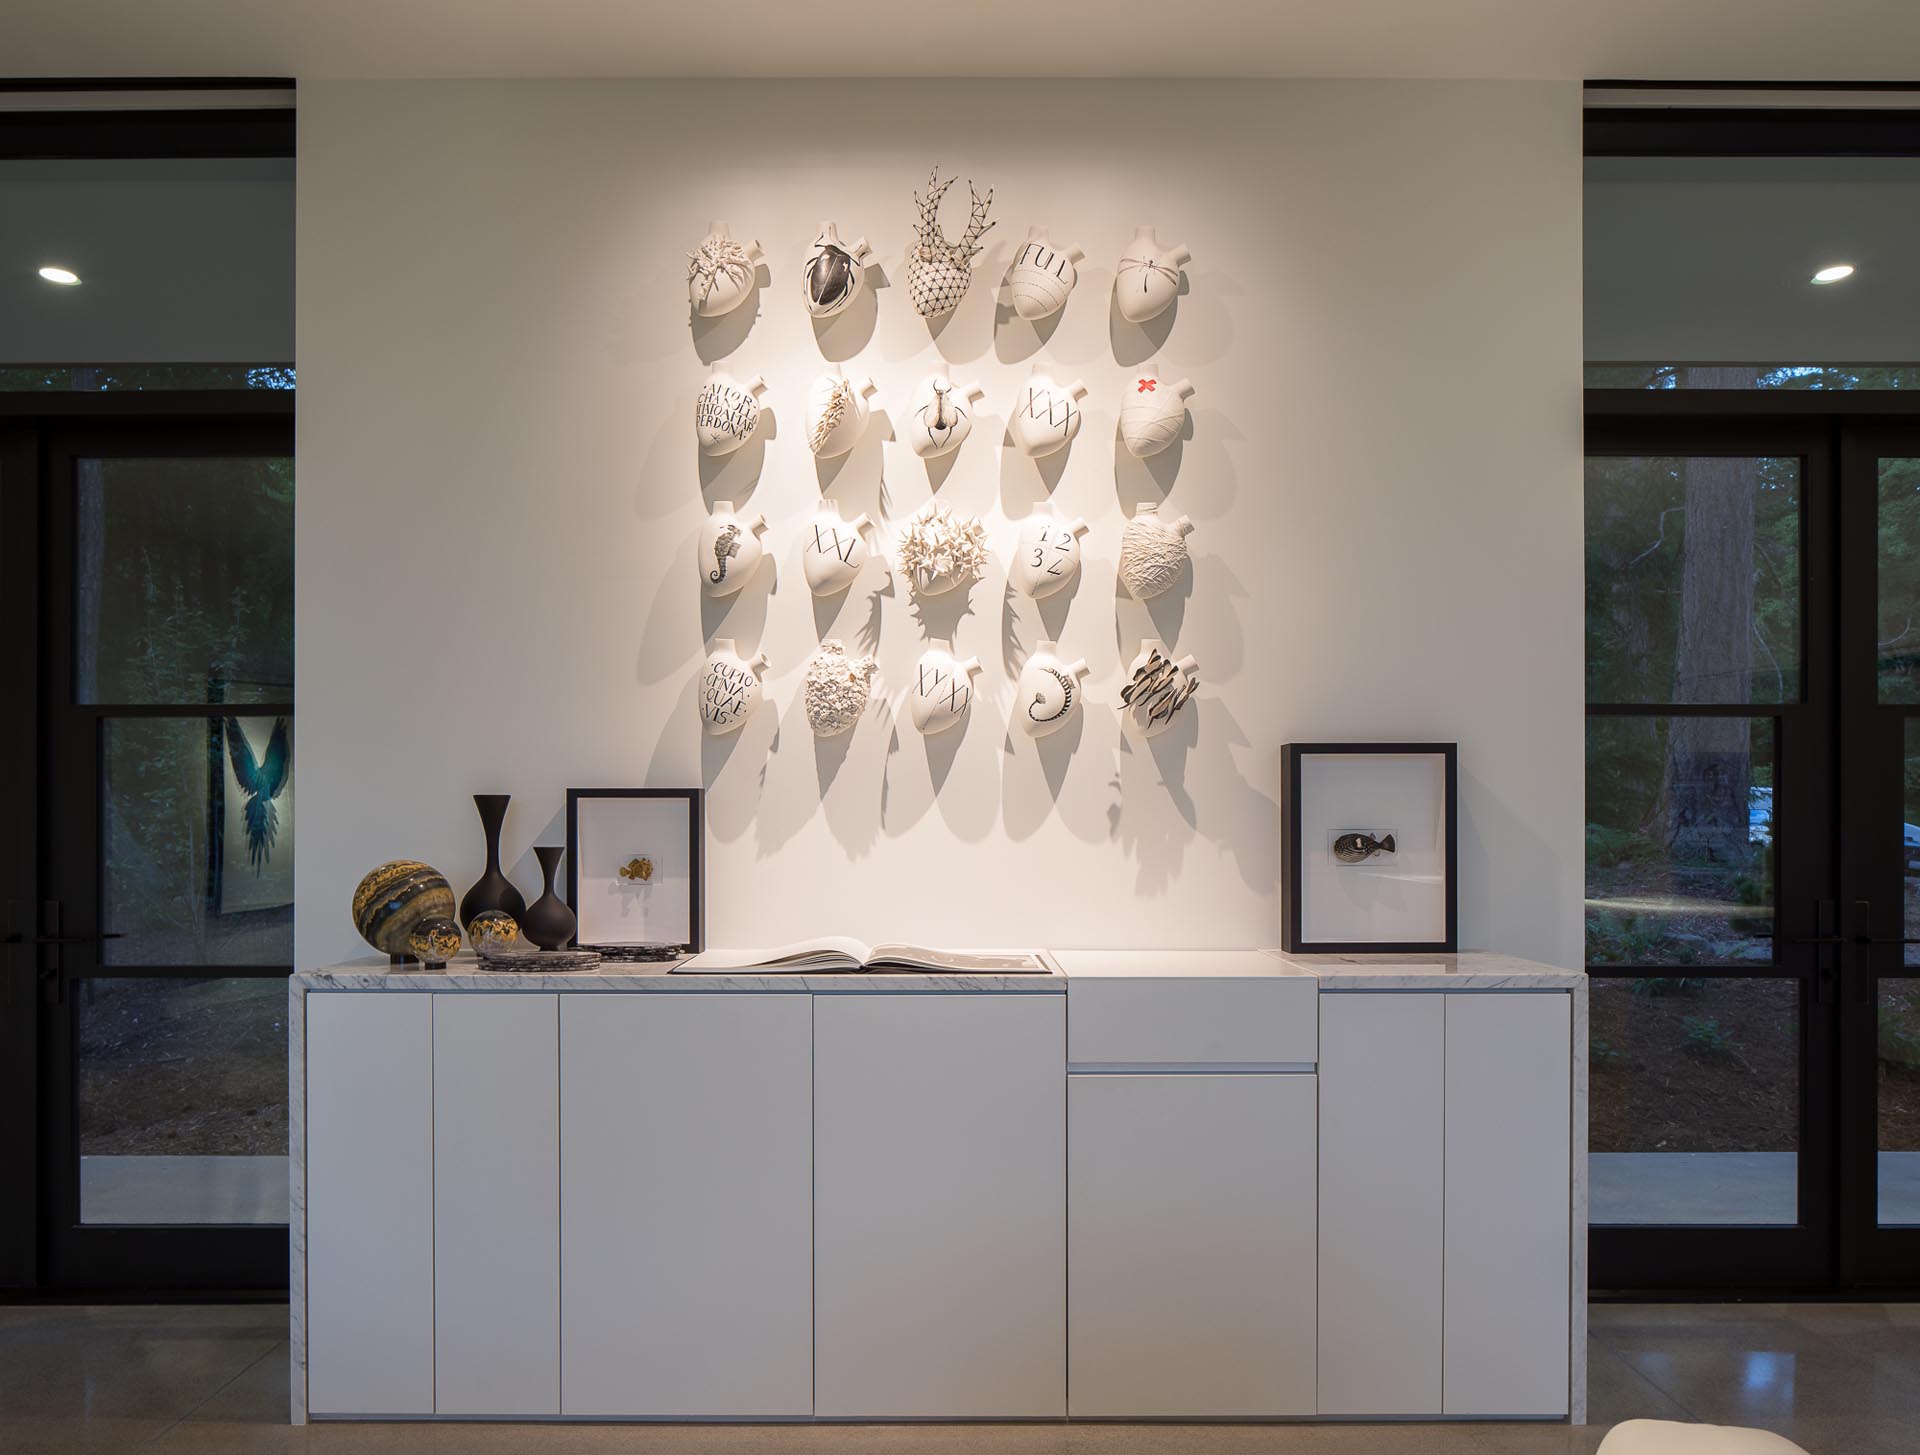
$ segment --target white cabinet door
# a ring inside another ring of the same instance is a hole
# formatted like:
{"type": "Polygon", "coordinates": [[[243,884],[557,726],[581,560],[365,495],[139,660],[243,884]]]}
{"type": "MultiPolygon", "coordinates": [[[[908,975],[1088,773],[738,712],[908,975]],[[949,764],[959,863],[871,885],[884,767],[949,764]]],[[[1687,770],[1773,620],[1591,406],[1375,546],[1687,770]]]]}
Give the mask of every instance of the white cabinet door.
{"type": "Polygon", "coordinates": [[[1316,1101],[1313,1075],[1136,1075],[1073,1075],[1069,1080],[1069,1414],[1086,1417],[1249,1417],[1309,1415],[1315,1411],[1316,1101]]]}
{"type": "Polygon", "coordinates": [[[1494,993],[1446,995],[1445,1414],[1563,1416],[1569,1409],[1570,995],[1563,993],[1494,993]]]}
{"type": "Polygon", "coordinates": [[[815,997],[816,1407],[824,1417],[1057,1417],[1065,1413],[1065,998],[1054,993],[826,993],[815,997]]]}
{"type": "Polygon", "coordinates": [[[1432,1415],[1442,1409],[1442,1310],[1445,1117],[1445,1000],[1439,993],[1324,993],[1320,1007],[1320,1138],[1318,1412],[1329,1415],[1432,1415]]]}
{"type": "Polygon", "coordinates": [[[311,992],[306,996],[305,1057],[308,1408],[317,1415],[426,1415],[434,1410],[432,995],[400,992],[311,992]]]}
{"type": "Polygon", "coordinates": [[[806,994],[656,993],[566,995],[561,1005],[562,1189],[562,1410],[567,1416],[685,1418],[804,1417],[812,1413],[811,1010],[806,994]]]}
{"type": "Polygon", "coordinates": [[[553,995],[460,991],[433,997],[435,1408],[440,1415],[555,1415],[559,1413],[559,1222],[558,997],[553,995]]]}

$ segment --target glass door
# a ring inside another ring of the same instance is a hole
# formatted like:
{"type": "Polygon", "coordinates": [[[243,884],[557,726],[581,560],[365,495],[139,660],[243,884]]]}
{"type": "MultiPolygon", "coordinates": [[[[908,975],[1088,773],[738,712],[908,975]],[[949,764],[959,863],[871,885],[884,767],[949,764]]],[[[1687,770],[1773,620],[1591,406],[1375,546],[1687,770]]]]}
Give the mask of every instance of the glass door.
{"type": "Polygon", "coordinates": [[[1845,812],[1841,864],[1852,918],[1842,1003],[1841,1258],[1844,1280],[1859,1287],[1913,1286],[1920,1281],[1920,423],[1851,425],[1842,432],[1844,550],[1859,566],[1843,582],[1843,748],[1840,777],[1845,812]]]}
{"type": "Polygon", "coordinates": [[[41,878],[31,937],[38,942],[43,1280],[58,1287],[269,1287],[285,1284],[287,1203],[286,978],[292,963],[294,808],[292,436],[290,420],[100,423],[47,432],[41,443],[41,878]]]}
{"type": "Polygon", "coordinates": [[[1586,939],[1590,986],[1590,1165],[1592,1284],[1609,1290],[1811,1288],[1829,1280],[1832,1227],[1832,1027],[1839,987],[1833,853],[1832,732],[1835,689],[1831,656],[1833,499],[1830,444],[1824,430],[1791,422],[1589,418],[1586,483],[1587,853],[1586,939]]]}

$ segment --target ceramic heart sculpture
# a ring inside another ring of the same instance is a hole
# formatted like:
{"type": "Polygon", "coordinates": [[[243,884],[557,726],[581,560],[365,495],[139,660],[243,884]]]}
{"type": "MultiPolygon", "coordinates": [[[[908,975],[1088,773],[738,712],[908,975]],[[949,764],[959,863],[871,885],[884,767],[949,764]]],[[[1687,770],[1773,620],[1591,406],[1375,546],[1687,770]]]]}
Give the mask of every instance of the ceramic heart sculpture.
{"type": "Polygon", "coordinates": [[[1127,388],[1120,415],[1121,436],[1128,450],[1137,457],[1151,457],[1167,449],[1183,432],[1187,413],[1186,401],[1196,392],[1190,381],[1184,377],[1171,383],[1162,378],[1157,369],[1151,368],[1134,376],[1127,388]]]}
{"type": "Polygon", "coordinates": [[[958,660],[953,656],[950,642],[936,642],[921,657],[916,665],[915,683],[908,695],[909,714],[915,728],[924,734],[937,734],[953,727],[965,717],[973,696],[972,677],[981,670],[978,657],[958,660]]]}
{"type": "Polygon", "coordinates": [[[834,222],[822,222],[802,273],[803,290],[807,311],[817,319],[837,315],[851,304],[863,286],[871,251],[865,236],[849,245],[840,241],[834,222]]]}
{"type": "Polygon", "coordinates": [[[840,516],[837,501],[822,500],[820,509],[809,522],[803,549],[803,570],[810,588],[815,595],[833,595],[848,589],[871,554],[863,533],[871,527],[870,517],[863,513],[850,522],[840,516]]]}
{"type": "Polygon", "coordinates": [[[832,737],[845,733],[857,723],[869,700],[872,682],[879,669],[873,657],[850,658],[840,641],[824,640],[807,665],[803,691],[804,706],[809,722],[818,737],[832,737]]]}
{"type": "Polygon", "coordinates": [[[1123,319],[1136,324],[1145,322],[1164,312],[1178,294],[1181,271],[1192,258],[1186,245],[1167,247],[1159,244],[1151,224],[1141,224],[1119,260],[1114,283],[1115,304],[1123,319]]]}
{"type": "Polygon", "coordinates": [[[716,598],[730,596],[743,588],[765,554],[759,535],[768,525],[763,515],[747,517],[736,512],[732,502],[716,501],[700,533],[696,555],[703,590],[707,596],[716,598]]]}
{"type": "Polygon", "coordinates": [[[810,392],[807,410],[808,443],[815,456],[826,458],[845,454],[852,449],[866,428],[870,411],[869,399],[876,387],[871,377],[852,382],[838,370],[818,376],[810,392]]]}
{"type": "Polygon", "coordinates": [[[1079,247],[1058,249],[1053,244],[1045,227],[1031,227],[1010,268],[1007,279],[1010,300],[1017,316],[1030,321],[1038,320],[1061,310],[1077,281],[1077,263],[1085,258],[1079,247]]]}
{"type": "Polygon", "coordinates": [[[1135,599],[1143,601],[1159,596],[1172,586],[1187,564],[1189,558],[1185,538],[1194,526],[1185,515],[1170,521],[1161,519],[1156,505],[1142,504],[1124,528],[1118,571],[1121,581],[1135,599]]]}
{"type": "Polygon", "coordinates": [[[687,279],[690,304],[697,315],[707,317],[723,315],[740,306],[753,293],[758,267],[764,261],[759,242],[740,243],[733,239],[727,222],[711,222],[708,234],[689,256],[687,279]]]}
{"type": "Polygon", "coordinates": [[[1047,736],[1065,727],[1081,706],[1082,690],[1080,680],[1089,670],[1084,658],[1068,663],[1059,658],[1056,643],[1043,641],[1038,643],[1022,670],[1016,685],[1013,722],[1023,733],[1035,738],[1047,736]]]}
{"type": "Polygon", "coordinates": [[[702,721],[708,735],[721,735],[737,730],[761,700],[763,694],[761,678],[767,666],[768,657],[761,653],[750,659],[741,658],[732,639],[718,639],[707,659],[700,685],[699,704],[702,721]]]}
{"type": "Polygon", "coordinates": [[[1064,522],[1052,512],[1041,510],[1028,517],[1021,525],[1010,578],[1020,590],[1037,599],[1050,596],[1070,585],[1079,572],[1081,561],[1080,536],[1088,530],[1086,520],[1078,518],[1064,522]]]}
{"type": "Polygon", "coordinates": [[[930,502],[914,515],[900,533],[898,544],[898,564],[915,596],[935,596],[974,580],[984,567],[987,559],[984,523],[977,517],[963,514],[950,507],[930,502]]]}
{"type": "Polygon", "coordinates": [[[699,446],[703,454],[715,457],[732,453],[745,444],[754,433],[761,415],[761,397],[768,390],[765,379],[757,374],[743,384],[725,373],[716,371],[705,382],[696,398],[694,416],[699,446]]]}
{"type": "Polygon", "coordinates": [[[1198,661],[1190,654],[1175,660],[1164,643],[1156,639],[1145,639],[1129,667],[1129,680],[1120,692],[1124,721],[1141,736],[1152,737],[1164,732],[1199,687],[1198,661]]]}
{"type": "Polygon", "coordinates": [[[1084,382],[1077,380],[1065,389],[1057,385],[1048,374],[1036,370],[1022,388],[1009,421],[1009,430],[1016,445],[1028,456],[1044,457],[1065,448],[1079,432],[1084,418],[1081,403],[1088,391],[1084,382]]]}
{"type": "Polygon", "coordinates": [[[907,436],[911,449],[922,458],[933,458],[945,455],[957,449],[971,431],[975,405],[985,396],[978,382],[961,388],[945,375],[931,375],[921,381],[913,397],[907,436]]]}
{"type": "Polygon", "coordinates": [[[907,266],[908,292],[917,313],[926,318],[942,316],[957,307],[970,285],[973,258],[981,251],[977,241],[993,224],[985,220],[991,203],[992,191],[982,200],[970,181],[971,210],[968,226],[959,243],[948,243],[938,220],[939,205],[957,177],[940,183],[936,167],[930,177],[928,194],[924,199],[915,193],[917,215],[915,243],[909,251],[907,266]]]}

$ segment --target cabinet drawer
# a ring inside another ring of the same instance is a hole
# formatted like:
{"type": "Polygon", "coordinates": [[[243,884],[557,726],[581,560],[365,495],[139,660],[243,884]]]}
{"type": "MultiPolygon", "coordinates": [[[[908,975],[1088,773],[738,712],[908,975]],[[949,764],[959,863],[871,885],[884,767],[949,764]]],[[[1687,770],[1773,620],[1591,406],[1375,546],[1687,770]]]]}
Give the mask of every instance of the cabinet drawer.
{"type": "Polygon", "coordinates": [[[1072,978],[1068,987],[1068,1056],[1071,1064],[1139,1066],[1194,1065],[1311,1065],[1317,1061],[1317,981],[1307,977],[1213,978],[1172,974],[1165,977],[1140,976],[1072,978]]]}

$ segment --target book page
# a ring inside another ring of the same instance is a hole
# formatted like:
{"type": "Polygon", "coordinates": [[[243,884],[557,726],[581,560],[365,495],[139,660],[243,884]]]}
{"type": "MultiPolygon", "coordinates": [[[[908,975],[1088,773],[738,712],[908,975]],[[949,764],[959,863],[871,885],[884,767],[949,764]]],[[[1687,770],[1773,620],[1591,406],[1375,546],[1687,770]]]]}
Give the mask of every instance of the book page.
{"type": "Polygon", "coordinates": [[[744,971],[775,973],[796,973],[811,970],[854,970],[862,967],[871,952],[864,943],[850,937],[821,937],[772,948],[703,951],[676,967],[674,973],[722,973],[744,971]]]}
{"type": "Polygon", "coordinates": [[[974,951],[938,950],[903,944],[885,944],[874,947],[866,961],[868,969],[903,968],[918,971],[954,973],[1050,973],[1051,967],[1039,951],[974,951]]]}

